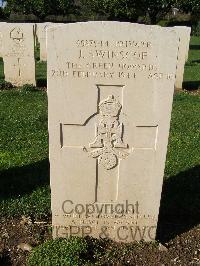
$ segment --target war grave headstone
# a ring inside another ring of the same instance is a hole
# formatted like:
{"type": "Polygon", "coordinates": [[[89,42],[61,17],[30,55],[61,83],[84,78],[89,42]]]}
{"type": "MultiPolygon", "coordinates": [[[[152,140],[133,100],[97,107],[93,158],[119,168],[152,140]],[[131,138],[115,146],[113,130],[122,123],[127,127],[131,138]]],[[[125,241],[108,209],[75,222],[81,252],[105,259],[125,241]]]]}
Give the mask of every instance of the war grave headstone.
{"type": "Polygon", "coordinates": [[[0,22],[0,57],[3,57],[3,33],[4,25],[6,25],[6,22],[0,22]]]}
{"type": "Polygon", "coordinates": [[[176,73],[176,77],[175,88],[178,89],[182,89],[182,88],[184,73],[185,62],[186,62],[188,58],[189,46],[190,40],[191,28],[187,27],[180,26],[176,26],[175,29],[179,38],[179,43],[178,58],[177,69],[176,73]]]}
{"type": "Polygon", "coordinates": [[[47,32],[48,70],[48,100],[50,160],[52,222],[54,237],[68,237],[72,235],[88,235],[99,238],[108,237],[116,241],[122,241],[129,242],[143,239],[147,241],[155,239],[159,210],[171,115],[179,41],[175,29],[118,22],[89,22],[83,23],[68,24],[64,26],[49,28],[47,32]]]}
{"type": "Polygon", "coordinates": [[[34,45],[33,24],[13,23],[7,23],[2,27],[3,45],[2,51],[3,55],[4,67],[5,80],[10,82],[16,86],[20,86],[26,84],[31,84],[36,85],[35,74],[35,66],[34,49],[34,45]]]}
{"type": "Polygon", "coordinates": [[[37,23],[37,31],[36,29],[38,41],[40,45],[40,61],[47,61],[47,55],[46,38],[46,31],[48,27],[54,25],[54,23],[47,22],[45,23],[37,23]]]}

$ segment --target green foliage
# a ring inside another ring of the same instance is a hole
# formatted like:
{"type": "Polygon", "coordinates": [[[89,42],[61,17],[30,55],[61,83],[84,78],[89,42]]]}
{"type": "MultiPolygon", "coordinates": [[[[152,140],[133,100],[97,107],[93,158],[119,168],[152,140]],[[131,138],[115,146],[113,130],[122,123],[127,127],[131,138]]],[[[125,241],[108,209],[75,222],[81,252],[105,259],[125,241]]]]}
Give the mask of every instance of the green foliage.
{"type": "Polygon", "coordinates": [[[185,12],[189,13],[190,11],[193,14],[200,14],[200,1],[198,0],[177,0],[176,3],[176,4],[179,8],[185,12]]]}
{"type": "Polygon", "coordinates": [[[113,241],[108,239],[97,239],[89,237],[84,238],[72,237],[67,240],[63,239],[50,240],[39,246],[34,249],[28,258],[27,266],[69,266],[75,266],[82,265],[86,266],[101,265],[127,265],[128,257],[133,257],[136,255],[135,251],[140,253],[142,249],[143,250],[158,250],[158,242],[154,241],[149,243],[143,241],[123,244],[120,245],[113,241]]]}
{"type": "Polygon", "coordinates": [[[88,250],[88,246],[87,241],[83,238],[74,237],[72,238],[66,239],[62,239],[50,240],[46,242],[40,246],[34,249],[30,256],[28,260],[28,266],[38,266],[38,265],[42,266],[42,265],[46,266],[50,265],[61,266],[79,266],[83,265],[87,262],[85,258],[87,255],[88,250]]]}
{"type": "Polygon", "coordinates": [[[140,16],[145,17],[147,14],[151,23],[155,23],[164,15],[168,12],[174,3],[175,0],[134,0],[136,1],[128,0],[79,0],[81,1],[70,0],[8,0],[6,10],[11,13],[27,14],[33,14],[42,19],[50,15],[61,15],[65,16],[71,14],[78,14],[79,10],[79,18],[86,19],[94,19],[115,20],[136,22],[140,16]]]}
{"type": "Polygon", "coordinates": [[[1,6],[0,9],[0,19],[4,19],[8,16],[6,16],[6,12],[4,12],[4,10],[1,6]]]}
{"type": "Polygon", "coordinates": [[[197,36],[200,36],[200,1],[198,0],[177,0],[176,6],[177,5],[183,12],[190,13],[191,13],[192,29],[192,33],[197,36]]]}
{"type": "Polygon", "coordinates": [[[196,24],[195,22],[192,28],[192,31],[193,35],[198,36],[200,36],[200,18],[198,22],[197,20],[196,24]]]}
{"type": "Polygon", "coordinates": [[[140,13],[138,9],[137,8],[137,2],[139,1],[125,0],[82,0],[82,6],[86,7],[86,10],[91,10],[94,14],[98,14],[102,16],[103,16],[109,20],[113,20],[115,19],[119,20],[136,21],[140,13]]]}
{"type": "Polygon", "coordinates": [[[148,15],[150,22],[155,24],[158,20],[170,10],[175,0],[134,0],[136,1],[128,0],[82,0],[82,6],[88,7],[85,10],[89,10],[96,14],[101,14],[109,20],[116,20],[129,21],[136,22],[140,16],[144,16],[148,15]]]}
{"type": "Polygon", "coordinates": [[[75,7],[74,2],[73,0],[50,0],[49,3],[51,10],[51,14],[58,15],[66,15],[70,13],[74,13],[72,12],[75,11],[75,7]]]}
{"type": "Polygon", "coordinates": [[[19,13],[28,15],[29,14],[33,14],[42,19],[49,15],[53,14],[58,15],[63,15],[67,14],[73,10],[71,10],[74,6],[74,1],[72,0],[7,0],[7,4],[6,8],[7,12],[11,13],[19,13]]]}
{"type": "Polygon", "coordinates": [[[175,1],[176,0],[141,0],[140,3],[140,7],[143,11],[143,13],[147,12],[148,16],[149,16],[150,22],[151,24],[155,24],[165,15],[169,12],[173,5],[175,1]]]}

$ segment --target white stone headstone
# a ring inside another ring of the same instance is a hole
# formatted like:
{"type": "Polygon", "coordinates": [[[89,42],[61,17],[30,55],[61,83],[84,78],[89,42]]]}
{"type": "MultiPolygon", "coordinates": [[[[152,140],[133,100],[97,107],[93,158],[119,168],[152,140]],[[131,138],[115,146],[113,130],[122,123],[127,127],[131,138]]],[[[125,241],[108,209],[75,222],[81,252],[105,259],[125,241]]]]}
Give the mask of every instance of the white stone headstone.
{"type": "Polygon", "coordinates": [[[4,25],[6,25],[6,22],[0,22],[0,57],[3,57],[3,37],[4,25]]]}
{"type": "Polygon", "coordinates": [[[19,86],[26,84],[31,84],[36,85],[35,74],[35,69],[34,46],[33,24],[13,23],[6,23],[3,27],[2,33],[3,39],[3,47],[2,51],[3,55],[4,67],[5,80],[10,82],[14,85],[19,86]]]}
{"type": "Polygon", "coordinates": [[[68,237],[72,235],[90,235],[94,237],[109,237],[117,241],[151,240],[155,238],[160,202],[168,140],[176,69],[178,46],[178,40],[175,29],[116,22],[90,22],[70,24],[63,26],[47,29],[49,126],[50,161],[53,229],[53,237],[68,237]]]}
{"type": "Polygon", "coordinates": [[[47,28],[55,24],[48,22],[45,23],[37,23],[37,31],[36,29],[39,45],[40,43],[40,61],[47,61],[47,55],[46,38],[46,32],[47,28]]]}
{"type": "Polygon", "coordinates": [[[179,38],[179,43],[178,58],[177,69],[176,73],[176,77],[175,88],[177,89],[181,89],[182,87],[183,80],[184,76],[184,72],[185,62],[187,61],[188,57],[189,48],[190,40],[191,28],[188,27],[176,26],[175,29],[179,38]]]}

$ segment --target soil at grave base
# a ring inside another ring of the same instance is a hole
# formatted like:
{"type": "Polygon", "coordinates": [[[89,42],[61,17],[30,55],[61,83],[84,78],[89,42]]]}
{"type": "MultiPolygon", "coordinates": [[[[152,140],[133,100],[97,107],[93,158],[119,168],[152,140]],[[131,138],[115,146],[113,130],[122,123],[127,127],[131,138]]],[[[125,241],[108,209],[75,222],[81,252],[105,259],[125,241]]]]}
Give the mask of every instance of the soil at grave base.
{"type": "MultiPolygon", "coordinates": [[[[98,265],[119,265],[158,266],[156,265],[163,266],[180,265],[178,266],[200,265],[200,225],[199,225],[164,244],[167,249],[161,250],[158,245],[135,245],[131,248],[124,244],[105,241],[104,252],[105,255],[101,256],[98,261],[98,265]]],[[[26,265],[26,261],[30,251],[23,251],[17,246],[21,243],[29,244],[32,246],[36,246],[51,238],[51,233],[49,229],[50,223],[50,219],[44,223],[28,222],[29,223],[24,222],[24,219],[0,219],[0,265],[4,266],[9,265],[26,265]]]]}
{"type": "Polygon", "coordinates": [[[200,89],[193,89],[195,90],[187,89],[177,89],[179,90],[175,89],[175,94],[178,93],[183,92],[187,94],[195,95],[196,96],[200,96],[200,89]]]}

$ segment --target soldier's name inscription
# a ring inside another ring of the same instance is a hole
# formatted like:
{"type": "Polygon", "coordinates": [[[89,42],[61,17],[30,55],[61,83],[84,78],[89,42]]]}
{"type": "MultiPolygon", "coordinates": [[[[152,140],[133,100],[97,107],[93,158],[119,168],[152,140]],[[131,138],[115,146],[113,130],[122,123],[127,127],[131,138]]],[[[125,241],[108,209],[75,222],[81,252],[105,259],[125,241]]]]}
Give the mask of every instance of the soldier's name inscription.
{"type": "Polygon", "coordinates": [[[151,57],[153,44],[149,41],[121,40],[105,41],[107,40],[78,40],[71,44],[76,48],[76,61],[70,61],[70,53],[65,63],[65,67],[62,69],[51,69],[50,75],[55,78],[66,78],[71,77],[77,79],[82,79],[93,78],[97,79],[101,78],[110,79],[135,79],[142,74],[144,78],[155,80],[171,80],[176,77],[170,73],[163,73],[155,62],[154,58],[151,57]]]}

